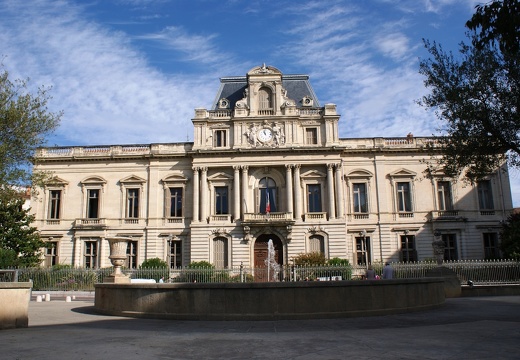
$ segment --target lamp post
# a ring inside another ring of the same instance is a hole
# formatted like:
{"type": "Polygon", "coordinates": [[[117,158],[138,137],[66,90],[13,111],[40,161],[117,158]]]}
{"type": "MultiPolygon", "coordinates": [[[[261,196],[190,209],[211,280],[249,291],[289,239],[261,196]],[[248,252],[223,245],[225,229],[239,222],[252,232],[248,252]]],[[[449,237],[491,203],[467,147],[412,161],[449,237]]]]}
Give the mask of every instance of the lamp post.
{"type": "Polygon", "coordinates": [[[367,233],[366,229],[363,229],[360,233],[361,236],[363,241],[362,240],[363,251],[364,249],[365,264],[368,270],[368,257],[367,246],[366,237],[367,233]]]}
{"type": "Polygon", "coordinates": [[[168,237],[167,244],[168,244],[167,248],[167,252],[168,268],[171,269],[171,247],[173,239],[173,237],[171,233],[168,237]]]}

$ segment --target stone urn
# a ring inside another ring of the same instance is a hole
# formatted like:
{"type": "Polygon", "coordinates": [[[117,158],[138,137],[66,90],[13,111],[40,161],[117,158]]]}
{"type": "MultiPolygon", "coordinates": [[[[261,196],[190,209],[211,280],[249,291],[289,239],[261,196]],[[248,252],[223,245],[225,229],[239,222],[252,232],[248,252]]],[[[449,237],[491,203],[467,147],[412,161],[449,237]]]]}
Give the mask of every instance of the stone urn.
{"type": "Polygon", "coordinates": [[[127,248],[128,242],[132,239],[124,237],[108,237],[106,238],[109,242],[110,250],[110,254],[109,258],[114,268],[114,272],[110,275],[104,278],[103,282],[114,283],[130,283],[130,278],[122,273],[121,268],[125,263],[127,256],[127,248]]]}

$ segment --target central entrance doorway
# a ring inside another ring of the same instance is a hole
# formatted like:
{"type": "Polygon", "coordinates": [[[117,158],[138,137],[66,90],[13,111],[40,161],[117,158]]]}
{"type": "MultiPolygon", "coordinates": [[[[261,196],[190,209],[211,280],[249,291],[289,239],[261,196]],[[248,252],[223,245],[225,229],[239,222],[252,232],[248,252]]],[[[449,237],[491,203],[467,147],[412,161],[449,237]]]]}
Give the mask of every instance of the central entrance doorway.
{"type": "Polygon", "coordinates": [[[266,265],[266,261],[268,257],[268,244],[269,240],[272,240],[274,249],[274,260],[278,265],[283,266],[283,245],[279,237],[273,234],[264,234],[259,236],[255,242],[254,247],[254,277],[256,282],[264,282],[268,281],[268,269],[266,265]]]}

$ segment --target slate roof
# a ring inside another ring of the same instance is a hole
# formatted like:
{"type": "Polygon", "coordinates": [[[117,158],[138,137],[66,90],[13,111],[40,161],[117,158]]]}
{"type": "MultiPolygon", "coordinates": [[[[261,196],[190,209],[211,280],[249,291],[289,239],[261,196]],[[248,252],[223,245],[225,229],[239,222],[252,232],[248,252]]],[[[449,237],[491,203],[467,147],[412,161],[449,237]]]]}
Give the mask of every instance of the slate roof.
{"type": "MultiPolygon", "coordinates": [[[[287,97],[294,100],[298,108],[302,107],[301,101],[303,97],[307,96],[313,99],[314,107],[320,107],[319,101],[310,84],[308,75],[282,75],[282,82],[283,86],[287,91],[287,97]]],[[[234,109],[236,102],[244,97],[244,92],[247,85],[247,80],[246,76],[242,76],[238,77],[224,77],[220,79],[221,85],[218,91],[215,99],[212,105],[212,110],[216,110],[220,99],[227,98],[230,102],[230,108],[234,109]]]]}

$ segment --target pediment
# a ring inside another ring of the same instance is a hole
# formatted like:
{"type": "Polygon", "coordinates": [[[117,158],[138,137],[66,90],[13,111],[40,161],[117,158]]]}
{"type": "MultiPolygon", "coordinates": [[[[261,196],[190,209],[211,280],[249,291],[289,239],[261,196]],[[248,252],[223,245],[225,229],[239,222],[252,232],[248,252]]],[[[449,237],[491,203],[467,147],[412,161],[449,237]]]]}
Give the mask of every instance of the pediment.
{"type": "Polygon", "coordinates": [[[280,70],[273,66],[267,66],[264,64],[260,66],[257,66],[248,71],[247,75],[270,75],[277,74],[281,75],[282,74],[280,70]]]}
{"type": "Polygon", "coordinates": [[[373,175],[370,171],[363,169],[356,169],[351,171],[345,176],[350,177],[361,177],[366,178],[373,177],[373,175]]]}
{"type": "Polygon", "coordinates": [[[146,181],[146,180],[138,176],[134,175],[130,175],[130,176],[124,178],[119,181],[121,183],[145,183],[146,181]]]}
{"type": "Polygon", "coordinates": [[[316,178],[322,178],[326,177],[326,174],[317,170],[310,170],[306,172],[301,174],[300,176],[303,178],[309,179],[316,178]]]}
{"type": "Polygon", "coordinates": [[[166,177],[161,180],[164,183],[170,183],[174,182],[178,183],[180,182],[185,183],[189,180],[187,178],[180,174],[173,174],[166,177]]]}
{"type": "Polygon", "coordinates": [[[64,186],[68,185],[68,181],[56,176],[55,176],[46,182],[47,187],[48,186],[64,186]]]}
{"type": "Polygon", "coordinates": [[[104,178],[97,176],[90,176],[81,181],[82,184],[106,184],[107,182],[104,178]]]}
{"type": "Polygon", "coordinates": [[[413,177],[417,176],[417,173],[406,169],[404,168],[403,168],[389,174],[390,177],[413,177]]]}
{"type": "Polygon", "coordinates": [[[207,177],[209,181],[217,181],[222,180],[226,181],[234,179],[233,178],[232,176],[226,173],[222,172],[219,172],[207,177]]]}

